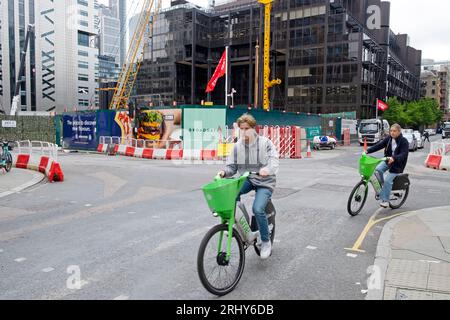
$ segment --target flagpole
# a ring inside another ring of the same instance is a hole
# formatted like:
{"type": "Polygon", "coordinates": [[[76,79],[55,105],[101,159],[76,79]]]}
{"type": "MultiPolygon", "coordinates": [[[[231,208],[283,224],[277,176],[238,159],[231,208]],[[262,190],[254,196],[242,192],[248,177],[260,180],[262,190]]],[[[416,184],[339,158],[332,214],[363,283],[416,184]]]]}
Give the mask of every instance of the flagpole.
{"type": "Polygon", "coordinates": [[[377,98],[376,103],[376,119],[378,119],[378,101],[379,101],[377,98]]]}
{"type": "Polygon", "coordinates": [[[226,46],[226,54],[225,52],[226,57],[225,62],[226,60],[225,75],[226,78],[225,83],[225,105],[228,106],[228,48],[230,47],[226,46]]]}

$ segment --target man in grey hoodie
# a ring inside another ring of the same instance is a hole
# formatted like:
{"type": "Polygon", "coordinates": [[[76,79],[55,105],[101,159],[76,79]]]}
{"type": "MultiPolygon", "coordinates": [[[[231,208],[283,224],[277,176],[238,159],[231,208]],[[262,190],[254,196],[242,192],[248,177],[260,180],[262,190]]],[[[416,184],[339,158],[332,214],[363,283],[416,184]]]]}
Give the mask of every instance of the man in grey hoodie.
{"type": "Polygon", "coordinates": [[[240,139],[235,145],[227,159],[226,168],[218,173],[222,177],[230,177],[234,175],[238,172],[242,175],[246,172],[255,172],[259,174],[251,174],[241,189],[238,199],[243,195],[255,190],[256,194],[252,209],[256,219],[260,233],[262,242],[260,255],[263,260],[268,258],[271,254],[271,245],[267,215],[265,211],[267,204],[271,197],[276,185],[276,175],[278,171],[279,163],[279,155],[273,143],[268,139],[257,134],[255,130],[256,124],[256,120],[250,114],[243,114],[237,121],[240,131],[240,139]]]}

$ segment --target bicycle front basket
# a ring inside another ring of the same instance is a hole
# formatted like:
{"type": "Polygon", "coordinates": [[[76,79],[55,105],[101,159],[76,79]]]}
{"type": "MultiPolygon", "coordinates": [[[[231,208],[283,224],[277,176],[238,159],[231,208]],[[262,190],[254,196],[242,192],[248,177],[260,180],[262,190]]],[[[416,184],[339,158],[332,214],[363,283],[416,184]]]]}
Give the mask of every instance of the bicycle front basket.
{"type": "Polygon", "coordinates": [[[359,171],[362,176],[366,179],[368,179],[372,176],[375,171],[376,168],[383,160],[376,158],[368,156],[362,156],[360,160],[359,167],[359,171]]]}
{"type": "Polygon", "coordinates": [[[231,215],[235,208],[236,200],[238,194],[240,190],[241,181],[238,177],[237,179],[221,179],[205,185],[202,189],[206,200],[210,209],[218,214],[223,218],[228,219],[231,215]]]}

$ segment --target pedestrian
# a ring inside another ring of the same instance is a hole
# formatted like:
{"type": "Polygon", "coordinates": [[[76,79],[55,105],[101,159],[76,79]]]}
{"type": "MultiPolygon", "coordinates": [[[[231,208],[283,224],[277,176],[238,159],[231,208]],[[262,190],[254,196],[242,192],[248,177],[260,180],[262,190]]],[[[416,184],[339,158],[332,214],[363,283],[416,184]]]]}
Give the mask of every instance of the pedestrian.
{"type": "Polygon", "coordinates": [[[430,142],[429,137],[429,132],[425,130],[423,134],[424,142],[428,141],[429,142],[430,142]]]}

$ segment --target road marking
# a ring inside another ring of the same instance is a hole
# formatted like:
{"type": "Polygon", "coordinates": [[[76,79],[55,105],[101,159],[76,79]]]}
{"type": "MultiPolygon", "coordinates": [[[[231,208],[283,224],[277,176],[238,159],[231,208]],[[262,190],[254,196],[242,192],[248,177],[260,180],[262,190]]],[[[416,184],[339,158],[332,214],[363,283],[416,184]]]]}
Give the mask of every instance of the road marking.
{"type": "Polygon", "coordinates": [[[24,262],[22,261],[28,260],[26,258],[22,257],[20,258],[18,258],[13,261],[15,261],[19,263],[24,262]]]}
{"type": "Polygon", "coordinates": [[[130,297],[125,295],[121,295],[117,297],[112,300],[128,300],[129,298],[130,297]]]}
{"type": "Polygon", "coordinates": [[[365,250],[361,250],[361,247],[363,242],[371,229],[377,224],[384,221],[393,219],[393,218],[401,216],[406,214],[409,212],[405,212],[397,214],[387,217],[376,220],[377,215],[386,209],[380,208],[371,216],[368,222],[359,237],[354,244],[352,248],[344,248],[345,250],[354,252],[365,253],[365,250]]]}
{"type": "Polygon", "coordinates": [[[5,251],[2,249],[0,249],[0,253],[3,253],[5,251]]]}
{"type": "Polygon", "coordinates": [[[92,207],[92,204],[86,204],[85,207],[92,207]]]}
{"type": "Polygon", "coordinates": [[[436,261],[422,260],[418,260],[421,262],[427,263],[431,263],[438,264],[442,262],[440,261],[436,261]]]}
{"type": "Polygon", "coordinates": [[[177,237],[172,239],[165,242],[160,243],[157,247],[149,251],[144,254],[144,257],[148,257],[158,253],[165,250],[169,249],[187,241],[188,240],[204,234],[209,230],[209,227],[202,227],[204,228],[199,228],[192,231],[188,233],[183,234],[177,237]]]}
{"type": "Polygon", "coordinates": [[[347,257],[354,258],[355,258],[359,255],[356,254],[353,254],[349,253],[348,252],[347,257]]]}
{"type": "Polygon", "coordinates": [[[158,216],[152,216],[152,218],[157,219],[160,217],[158,216]]]}
{"type": "Polygon", "coordinates": [[[313,250],[317,250],[317,247],[311,246],[307,246],[306,249],[313,250]]]}
{"type": "Polygon", "coordinates": [[[49,268],[42,269],[42,272],[48,273],[54,271],[55,269],[51,267],[47,267],[49,268]]]}
{"type": "Polygon", "coordinates": [[[359,282],[357,282],[356,285],[361,285],[361,283],[359,282]]]}
{"type": "Polygon", "coordinates": [[[176,221],[177,224],[184,224],[185,222],[181,220],[176,221]]]}
{"type": "Polygon", "coordinates": [[[76,201],[71,201],[68,203],[72,204],[76,204],[78,202],[76,201]]]}
{"type": "Polygon", "coordinates": [[[128,214],[135,214],[137,213],[133,211],[129,211],[131,212],[128,212],[128,214]]]}
{"type": "Polygon", "coordinates": [[[273,243],[280,243],[282,241],[277,239],[273,241],[275,242],[273,243]]]}

